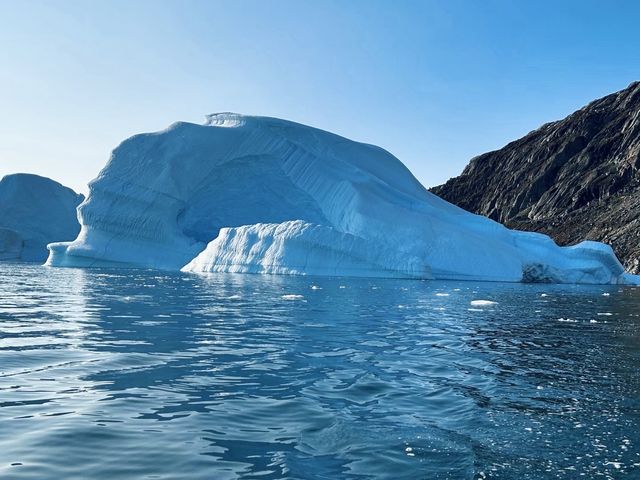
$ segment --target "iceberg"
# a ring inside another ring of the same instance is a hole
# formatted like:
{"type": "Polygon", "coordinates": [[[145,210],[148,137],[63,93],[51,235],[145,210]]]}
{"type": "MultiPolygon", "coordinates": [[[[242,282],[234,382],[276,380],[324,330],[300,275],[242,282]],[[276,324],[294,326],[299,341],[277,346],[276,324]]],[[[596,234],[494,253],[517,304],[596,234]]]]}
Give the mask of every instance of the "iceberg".
{"type": "Polygon", "coordinates": [[[203,125],[179,122],[163,131],[133,136],[118,146],[97,178],[90,183],[90,194],[77,210],[82,228],[74,241],[49,244],[48,266],[117,266],[205,272],[223,272],[476,280],[484,281],[586,283],[636,283],[638,278],[627,274],[608,246],[590,241],[571,247],[560,247],[545,235],[510,230],[490,219],[467,212],[428,192],[400,161],[382,148],[353,141],[328,132],[281,119],[223,113],[210,115],[203,125]]]}
{"type": "Polygon", "coordinates": [[[80,229],[76,211],[77,206],[82,202],[84,196],[48,178],[30,174],[14,174],[3,177],[0,181],[0,260],[16,260],[38,262],[44,262],[48,255],[47,244],[54,241],[71,240],[76,237],[80,229]]]}

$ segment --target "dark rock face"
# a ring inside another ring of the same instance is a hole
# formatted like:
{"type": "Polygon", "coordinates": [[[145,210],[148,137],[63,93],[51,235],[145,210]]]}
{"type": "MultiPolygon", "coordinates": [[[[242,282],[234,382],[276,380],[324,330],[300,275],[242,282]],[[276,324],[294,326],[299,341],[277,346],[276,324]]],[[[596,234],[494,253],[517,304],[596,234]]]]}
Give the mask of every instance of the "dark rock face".
{"type": "Polygon", "coordinates": [[[473,158],[460,176],[432,189],[433,193],[465,209],[494,219],[514,229],[537,231],[548,234],[562,245],[577,243],[582,240],[596,240],[610,244],[629,272],[640,273],[640,82],[634,82],[626,89],[593,102],[562,120],[546,124],[522,138],[507,145],[502,149],[473,158]]]}

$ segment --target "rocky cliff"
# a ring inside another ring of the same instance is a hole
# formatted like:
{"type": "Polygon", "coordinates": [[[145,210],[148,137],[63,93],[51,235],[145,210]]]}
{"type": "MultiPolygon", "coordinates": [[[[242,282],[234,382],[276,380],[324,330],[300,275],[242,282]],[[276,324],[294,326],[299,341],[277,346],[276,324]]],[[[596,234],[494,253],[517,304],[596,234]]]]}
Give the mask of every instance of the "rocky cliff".
{"type": "Polygon", "coordinates": [[[472,159],[461,175],[430,190],[444,199],[472,212],[491,217],[515,229],[538,231],[549,235],[562,245],[572,244],[587,239],[605,242],[611,245],[627,269],[636,273],[640,272],[640,82],[634,82],[625,89],[595,101],[562,120],[546,124],[522,138],[507,145],[502,149],[484,154],[472,159]]]}

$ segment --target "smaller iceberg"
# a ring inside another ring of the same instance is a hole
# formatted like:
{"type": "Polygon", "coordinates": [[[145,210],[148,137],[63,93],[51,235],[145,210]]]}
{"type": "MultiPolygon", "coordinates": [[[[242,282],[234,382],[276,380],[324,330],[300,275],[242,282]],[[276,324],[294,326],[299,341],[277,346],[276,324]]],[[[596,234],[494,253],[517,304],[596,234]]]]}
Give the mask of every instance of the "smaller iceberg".
{"type": "Polygon", "coordinates": [[[30,174],[14,174],[3,177],[0,184],[0,260],[16,260],[38,262],[46,260],[48,253],[47,244],[51,242],[71,240],[76,237],[80,229],[76,211],[77,206],[83,201],[84,196],[48,178],[30,174]]]}

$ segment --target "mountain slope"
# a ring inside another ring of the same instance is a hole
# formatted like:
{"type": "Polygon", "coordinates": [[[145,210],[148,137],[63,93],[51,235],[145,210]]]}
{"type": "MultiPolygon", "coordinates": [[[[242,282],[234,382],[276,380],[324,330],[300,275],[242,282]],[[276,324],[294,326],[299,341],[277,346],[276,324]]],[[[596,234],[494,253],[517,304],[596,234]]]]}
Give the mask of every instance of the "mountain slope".
{"type": "Polygon", "coordinates": [[[44,261],[48,254],[46,246],[50,242],[74,239],[80,228],[75,209],[84,198],[84,196],[48,178],[30,174],[14,174],[3,177],[0,181],[0,260],[44,261]]]}
{"type": "Polygon", "coordinates": [[[547,124],[498,150],[473,158],[462,174],[430,190],[440,197],[469,211],[490,217],[511,228],[541,232],[549,235],[562,245],[571,244],[587,239],[605,242],[611,245],[628,270],[640,273],[640,82],[635,82],[625,89],[595,101],[562,120],[547,124]]]}

